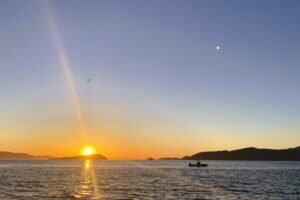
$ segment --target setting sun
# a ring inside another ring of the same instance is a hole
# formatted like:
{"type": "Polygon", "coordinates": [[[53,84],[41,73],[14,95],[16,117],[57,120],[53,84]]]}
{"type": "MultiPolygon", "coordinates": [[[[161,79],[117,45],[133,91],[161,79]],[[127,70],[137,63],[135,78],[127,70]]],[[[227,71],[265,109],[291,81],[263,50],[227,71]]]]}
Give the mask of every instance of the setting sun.
{"type": "Polygon", "coordinates": [[[81,154],[82,152],[82,155],[87,156],[91,155],[95,153],[95,150],[91,147],[86,147],[82,150],[81,154]]]}

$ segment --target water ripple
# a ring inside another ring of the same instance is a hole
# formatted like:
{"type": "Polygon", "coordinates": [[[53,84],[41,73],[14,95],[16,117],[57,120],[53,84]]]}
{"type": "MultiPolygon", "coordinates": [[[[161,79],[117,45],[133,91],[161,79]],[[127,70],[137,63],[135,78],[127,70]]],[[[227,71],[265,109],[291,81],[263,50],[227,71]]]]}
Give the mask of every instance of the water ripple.
{"type": "Polygon", "coordinates": [[[219,199],[300,199],[300,162],[263,162],[209,161],[209,167],[198,169],[187,167],[187,161],[0,161],[0,199],[81,199],[211,199],[209,200],[219,199]]]}

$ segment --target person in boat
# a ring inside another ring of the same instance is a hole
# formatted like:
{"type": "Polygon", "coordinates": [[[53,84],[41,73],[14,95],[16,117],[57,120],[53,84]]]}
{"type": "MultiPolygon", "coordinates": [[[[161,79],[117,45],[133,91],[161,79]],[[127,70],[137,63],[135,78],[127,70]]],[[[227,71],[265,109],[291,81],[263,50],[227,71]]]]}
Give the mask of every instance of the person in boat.
{"type": "Polygon", "coordinates": [[[197,164],[199,167],[201,164],[201,163],[198,159],[197,164]]]}
{"type": "Polygon", "coordinates": [[[208,164],[204,164],[202,163],[198,160],[195,164],[191,163],[189,163],[189,167],[207,167],[208,164]]]}

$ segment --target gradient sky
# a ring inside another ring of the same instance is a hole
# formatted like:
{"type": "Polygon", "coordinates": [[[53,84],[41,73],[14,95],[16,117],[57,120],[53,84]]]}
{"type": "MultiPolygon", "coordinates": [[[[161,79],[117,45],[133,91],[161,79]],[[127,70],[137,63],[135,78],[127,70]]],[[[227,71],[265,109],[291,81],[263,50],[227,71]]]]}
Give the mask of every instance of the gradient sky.
{"type": "MultiPolygon", "coordinates": [[[[295,147],[300,145],[300,77],[300,1],[254,0],[250,1],[230,0],[202,1],[180,0],[146,1],[142,0],[108,1],[50,0],[50,6],[55,17],[61,39],[70,64],[87,132],[87,142],[109,158],[122,159],[190,155],[199,151],[233,149],[251,146],[273,148],[295,147]]],[[[0,150],[4,150],[30,153],[38,155],[45,154],[56,156],[78,154],[83,145],[82,139],[69,88],[49,28],[41,2],[30,0],[2,0],[0,4],[0,150]]]]}

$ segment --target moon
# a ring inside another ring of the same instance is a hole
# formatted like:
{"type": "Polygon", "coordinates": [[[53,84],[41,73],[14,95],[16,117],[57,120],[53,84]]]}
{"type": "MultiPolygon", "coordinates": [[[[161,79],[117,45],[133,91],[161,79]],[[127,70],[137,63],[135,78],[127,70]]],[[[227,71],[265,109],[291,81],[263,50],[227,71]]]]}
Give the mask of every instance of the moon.
{"type": "Polygon", "coordinates": [[[220,51],[219,50],[222,48],[220,46],[216,46],[216,50],[220,51]]]}

